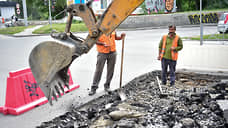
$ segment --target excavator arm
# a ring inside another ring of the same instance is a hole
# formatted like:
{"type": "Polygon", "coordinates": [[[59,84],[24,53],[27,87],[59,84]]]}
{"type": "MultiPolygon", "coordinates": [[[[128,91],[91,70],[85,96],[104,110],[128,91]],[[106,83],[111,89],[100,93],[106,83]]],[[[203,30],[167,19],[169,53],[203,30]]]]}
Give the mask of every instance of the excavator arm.
{"type": "Polygon", "coordinates": [[[65,32],[57,34],[52,33],[51,36],[56,40],[52,41],[46,41],[42,42],[33,48],[30,54],[29,59],[29,64],[37,83],[47,98],[50,104],[52,105],[52,96],[57,102],[57,96],[61,97],[61,92],[64,93],[64,86],[69,87],[69,76],[66,74],[71,64],[75,59],[83,54],[88,53],[89,51],[94,45],[102,34],[108,35],[114,30],[145,0],[113,0],[112,2],[102,15],[98,22],[96,19],[93,11],[90,7],[91,1],[86,4],[73,4],[67,7],[68,17],[66,25],[65,32]],[[70,32],[73,16],[77,16],[81,17],[88,28],[89,33],[85,39],[74,35],[70,32]]]}

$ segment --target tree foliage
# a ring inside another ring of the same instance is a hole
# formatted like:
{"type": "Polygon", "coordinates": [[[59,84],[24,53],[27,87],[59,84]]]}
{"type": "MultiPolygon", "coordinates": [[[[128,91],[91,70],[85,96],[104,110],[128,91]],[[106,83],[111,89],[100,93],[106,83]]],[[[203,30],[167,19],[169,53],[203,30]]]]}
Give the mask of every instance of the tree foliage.
{"type": "MultiPolygon", "coordinates": [[[[178,11],[193,11],[200,10],[200,0],[176,0],[177,7],[178,11]]],[[[224,9],[228,7],[228,0],[202,0],[202,10],[218,9],[224,9]]]]}
{"type": "MultiPolygon", "coordinates": [[[[49,8],[48,1],[50,0],[46,0],[47,3],[45,5],[45,0],[26,0],[27,11],[28,19],[31,20],[47,20],[49,16],[49,8]]],[[[56,4],[54,5],[54,9],[50,9],[52,10],[51,13],[52,17],[56,16],[58,14],[63,11],[66,7],[67,6],[66,4],[66,0],[56,0],[56,4]]],[[[18,16],[21,17],[23,16],[23,13],[22,8],[23,10],[22,4],[22,0],[11,0],[17,2],[21,5],[21,11],[22,13],[18,16]]],[[[65,16],[64,12],[63,14],[61,14],[57,17],[58,18],[56,19],[61,18],[65,16]]],[[[52,2],[52,0],[49,1],[52,2]]]]}

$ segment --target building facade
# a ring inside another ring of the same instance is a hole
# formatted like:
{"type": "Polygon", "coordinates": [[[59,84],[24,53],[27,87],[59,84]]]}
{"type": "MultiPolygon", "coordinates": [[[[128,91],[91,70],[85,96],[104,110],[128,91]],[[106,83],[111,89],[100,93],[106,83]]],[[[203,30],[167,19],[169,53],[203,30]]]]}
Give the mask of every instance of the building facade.
{"type": "Polygon", "coordinates": [[[0,17],[4,18],[5,19],[10,19],[11,17],[11,16],[15,15],[16,2],[4,1],[0,1],[0,17]]]}

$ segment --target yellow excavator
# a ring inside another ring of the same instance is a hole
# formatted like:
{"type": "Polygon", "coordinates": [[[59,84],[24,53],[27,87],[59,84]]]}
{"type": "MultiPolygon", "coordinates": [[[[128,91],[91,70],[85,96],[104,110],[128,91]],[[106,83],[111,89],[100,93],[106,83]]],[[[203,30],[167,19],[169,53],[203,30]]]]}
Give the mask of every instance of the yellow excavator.
{"type": "Polygon", "coordinates": [[[68,17],[64,33],[52,33],[51,36],[56,40],[52,41],[46,41],[42,42],[33,48],[30,54],[29,59],[29,64],[37,83],[52,106],[52,96],[57,102],[57,95],[61,96],[61,92],[64,93],[64,86],[69,87],[69,80],[68,69],[71,64],[75,59],[83,54],[88,53],[97,41],[102,34],[108,35],[120,25],[136,8],[144,2],[144,0],[113,0],[108,7],[104,12],[99,20],[97,21],[94,13],[91,7],[92,0],[84,4],[72,4],[67,7],[68,17]],[[73,35],[70,30],[71,28],[72,20],[74,16],[78,16],[82,18],[88,29],[89,34],[87,35],[86,39],[73,35]]]}

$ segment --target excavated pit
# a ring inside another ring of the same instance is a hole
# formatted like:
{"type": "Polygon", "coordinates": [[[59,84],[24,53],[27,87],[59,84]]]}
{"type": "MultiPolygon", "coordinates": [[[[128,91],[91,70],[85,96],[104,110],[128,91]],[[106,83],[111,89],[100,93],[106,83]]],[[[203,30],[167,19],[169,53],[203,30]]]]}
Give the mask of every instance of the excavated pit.
{"type": "Polygon", "coordinates": [[[123,85],[122,91],[126,94],[127,98],[126,100],[122,101],[118,94],[118,89],[109,94],[105,94],[87,103],[77,107],[71,107],[71,110],[60,116],[50,121],[41,123],[41,125],[36,128],[224,128],[228,127],[224,113],[220,106],[218,105],[217,100],[228,100],[228,76],[224,75],[216,75],[200,74],[192,72],[176,72],[176,82],[175,87],[171,87],[168,85],[162,85],[163,94],[161,94],[156,80],[156,76],[160,77],[160,71],[153,71],[142,75],[134,79],[124,86],[123,85]]]}

